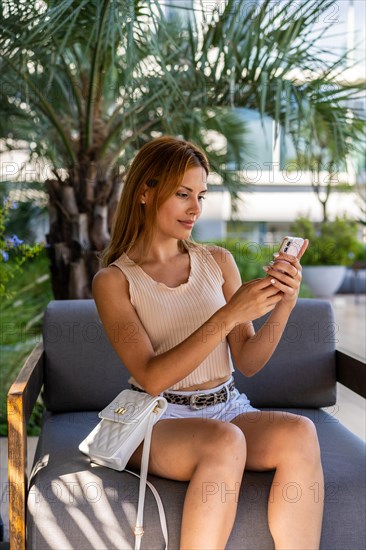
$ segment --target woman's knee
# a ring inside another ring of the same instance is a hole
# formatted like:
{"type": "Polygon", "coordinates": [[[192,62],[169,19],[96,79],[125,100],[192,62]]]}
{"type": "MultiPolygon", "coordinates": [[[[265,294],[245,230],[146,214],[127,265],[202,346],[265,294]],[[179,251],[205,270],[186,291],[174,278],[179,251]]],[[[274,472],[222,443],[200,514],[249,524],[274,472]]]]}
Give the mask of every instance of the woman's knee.
{"type": "Polygon", "coordinates": [[[207,427],[207,429],[203,443],[203,458],[215,459],[218,463],[220,461],[229,464],[235,463],[242,464],[243,468],[245,465],[247,449],[245,437],[241,429],[237,426],[231,423],[227,423],[219,421],[212,421],[207,427]]]}
{"type": "Polygon", "coordinates": [[[291,423],[288,436],[291,442],[290,445],[293,453],[300,459],[304,460],[308,464],[320,462],[320,449],[319,442],[315,425],[309,418],[299,415],[298,416],[295,422],[291,423]]]}

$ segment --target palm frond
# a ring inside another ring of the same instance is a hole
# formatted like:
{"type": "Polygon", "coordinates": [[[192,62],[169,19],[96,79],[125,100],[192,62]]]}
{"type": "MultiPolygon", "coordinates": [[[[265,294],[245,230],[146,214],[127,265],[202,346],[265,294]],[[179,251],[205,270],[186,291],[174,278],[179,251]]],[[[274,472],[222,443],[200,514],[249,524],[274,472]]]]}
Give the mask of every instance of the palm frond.
{"type": "Polygon", "coordinates": [[[315,22],[333,5],[333,0],[303,0],[300,10],[295,11],[292,0],[284,0],[274,7],[271,0],[248,4],[245,8],[236,0],[228,0],[223,10],[216,9],[210,18],[202,6],[200,28],[193,16],[184,19],[164,16],[161,2],[142,0],[50,0],[43,5],[33,0],[20,3],[8,0],[0,27],[0,47],[5,61],[0,65],[6,88],[5,109],[12,110],[12,120],[24,125],[29,120],[28,134],[34,136],[34,124],[44,132],[39,138],[45,144],[51,134],[50,149],[55,157],[55,139],[58,159],[63,157],[65,164],[87,158],[91,161],[118,162],[117,155],[124,142],[128,153],[151,136],[148,131],[171,133],[201,140],[206,130],[227,137],[228,147],[236,159],[247,146],[246,139],[237,141],[225,120],[235,126],[235,111],[230,114],[233,106],[258,110],[262,117],[270,116],[281,125],[286,135],[291,136],[298,151],[305,139],[316,145],[321,138],[317,121],[320,121],[334,158],[342,158],[349,153],[349,143],[359,144],[364,127],[364,116],[352,104],[364,90],[364,84],[342,84],[333,77],[344,69],[344,57],[321,56],[320,40],[328,25],[316,30],[315,22]],[[27,105],[26,111],[16,105],[27,105]]]}

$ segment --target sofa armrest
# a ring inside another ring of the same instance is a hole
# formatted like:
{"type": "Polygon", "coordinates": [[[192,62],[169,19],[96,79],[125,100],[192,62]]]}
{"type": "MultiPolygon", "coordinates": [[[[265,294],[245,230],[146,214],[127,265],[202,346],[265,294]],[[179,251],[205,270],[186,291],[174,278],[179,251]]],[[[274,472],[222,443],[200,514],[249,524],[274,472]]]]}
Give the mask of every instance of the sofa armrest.
{"type": "Polygon", "coordinates": [[[27,465],[27,425],[43,383],[44,347],[40,342],[33,350],[26,360],[22,369],[9,390],[7,400],[8,428],[8,463],[9,499],[10,548],[16,550],[25,550],[26,538],[26,503],[28,486],[27,465]]]}
{"type": "Polygon", "coordinates": [[[337,381],[344,385],[364,398],[366,398],[366,363],[361,357],[356,354],[350,354],[350,352],[342,349],[336,349],[336,373],[337,381]]]}

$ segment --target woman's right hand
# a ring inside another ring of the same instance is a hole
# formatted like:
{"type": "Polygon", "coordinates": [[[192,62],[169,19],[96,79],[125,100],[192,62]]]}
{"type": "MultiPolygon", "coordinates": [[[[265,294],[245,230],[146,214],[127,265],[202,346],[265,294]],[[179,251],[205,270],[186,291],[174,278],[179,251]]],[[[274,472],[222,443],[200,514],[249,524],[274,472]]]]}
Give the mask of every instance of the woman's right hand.
{"type": "Polygon", "coordinates": [[[235,323],[246,323],[254,320],[273,310],[283,297],[283,293],[273,286],[269,277],[264,277],[250,281],[241,285],[228,302],[226,307],[231,319],[235,323]]]}

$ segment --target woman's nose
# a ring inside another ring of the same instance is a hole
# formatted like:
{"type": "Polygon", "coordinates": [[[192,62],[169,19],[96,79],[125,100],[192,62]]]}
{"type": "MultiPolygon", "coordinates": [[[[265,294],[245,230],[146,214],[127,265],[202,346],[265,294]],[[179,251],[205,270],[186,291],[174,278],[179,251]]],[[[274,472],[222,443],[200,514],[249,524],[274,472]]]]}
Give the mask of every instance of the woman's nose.
{"type": "Polygon", "coordinates": [[[188,210],[190,212],[200,212],[201,210],[201,204],[200,200],[193,197],[191,201],[190,202],[188,210]]]}

